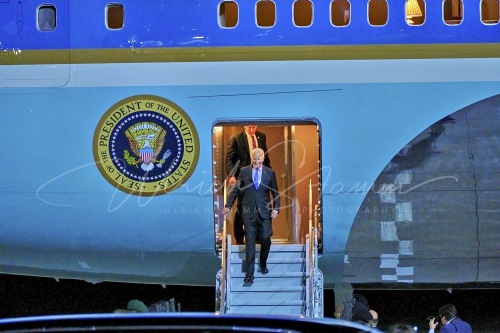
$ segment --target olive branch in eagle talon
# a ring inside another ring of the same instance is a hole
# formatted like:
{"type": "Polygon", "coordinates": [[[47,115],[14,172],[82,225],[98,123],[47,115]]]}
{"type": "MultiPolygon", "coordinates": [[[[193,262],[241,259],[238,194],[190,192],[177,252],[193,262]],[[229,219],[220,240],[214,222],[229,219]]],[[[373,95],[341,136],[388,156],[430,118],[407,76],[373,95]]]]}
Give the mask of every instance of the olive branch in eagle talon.
{"type": "Polygon", "coordinates": [[[138,160],[137,160],[133,157],[132,157],[128,151],[129,150],[124,150],[124,158],[127,163],[128,164],[136,167],[137,169],[138,167],[138,160]]]}

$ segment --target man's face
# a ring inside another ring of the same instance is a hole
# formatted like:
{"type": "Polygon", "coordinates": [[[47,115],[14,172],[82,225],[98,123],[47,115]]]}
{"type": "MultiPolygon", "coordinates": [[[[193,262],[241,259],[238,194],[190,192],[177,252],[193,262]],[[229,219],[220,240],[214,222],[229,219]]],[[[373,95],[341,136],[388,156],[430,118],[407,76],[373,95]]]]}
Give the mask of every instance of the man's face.
{"type": "Polygon", "coordinates": [[[261,167],[264,160],[264,155],[259,152],[261,151],[258,151],[254,153],[252,157],[252,164],[253,168],[257,169],[261,167]]]}
{"type": "Polygon", "coordinates": [[[253,136],[254,136],[256,131],[257,131],[257,125],[249,125],[244,127],[246,132],[247,132],[248,135],[253,136]]]}

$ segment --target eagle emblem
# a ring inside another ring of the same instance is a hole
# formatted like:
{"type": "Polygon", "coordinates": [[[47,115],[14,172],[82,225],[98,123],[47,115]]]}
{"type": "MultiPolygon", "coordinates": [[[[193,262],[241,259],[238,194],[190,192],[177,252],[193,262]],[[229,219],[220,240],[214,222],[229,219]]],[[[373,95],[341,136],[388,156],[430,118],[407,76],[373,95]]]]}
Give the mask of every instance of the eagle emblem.
{"type": "Polygon", "coordinates": [[[126,149],[124,152],[124,156],[127,164],[138,167],[138,164],[141,163],[140,168],[147,172],[154,169],[156,162],[156,166],[161,168],[166,159],[170,156],[171,152],[168,150],[164,153],[161,159],[157,159],[162,150],[167,132],[160,126],[151,122],[140,122],[128,128],[125,133],[128,139],[130,148],[132,152],[136,157],[133,157],[126,149]]]}

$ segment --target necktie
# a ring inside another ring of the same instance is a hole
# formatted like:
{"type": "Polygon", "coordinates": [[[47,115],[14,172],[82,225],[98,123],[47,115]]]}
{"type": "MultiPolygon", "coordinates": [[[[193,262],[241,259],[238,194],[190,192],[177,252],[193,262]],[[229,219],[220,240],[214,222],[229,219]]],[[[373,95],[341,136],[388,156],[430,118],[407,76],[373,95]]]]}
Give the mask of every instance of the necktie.
{"type": "Polygon", "coordinates": [[[254,174],[253,181],[255,189],[257,189],[259,185],[258,182],[258,175],[259,169],[255,169],[254,174]]]}
{"type": "Polygon", "coordinates": [[[252,136],[252,149],[256,149],[257,148],[257,144],[255,136],[252,136]]]}

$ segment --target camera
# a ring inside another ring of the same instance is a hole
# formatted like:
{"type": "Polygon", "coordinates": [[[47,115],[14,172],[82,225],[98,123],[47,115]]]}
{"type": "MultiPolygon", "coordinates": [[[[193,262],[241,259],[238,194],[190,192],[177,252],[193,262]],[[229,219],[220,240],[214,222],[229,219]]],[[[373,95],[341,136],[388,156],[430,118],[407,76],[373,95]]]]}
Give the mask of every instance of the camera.
{"type": "Polygon", "coordinates": [[[439,324],[440,322],[440,316],[438,315],[432,315],[427,317],[426,321],[428,324],[430,320],[433,320],[434,322],[439,324]]]}

